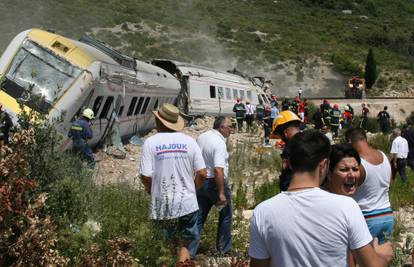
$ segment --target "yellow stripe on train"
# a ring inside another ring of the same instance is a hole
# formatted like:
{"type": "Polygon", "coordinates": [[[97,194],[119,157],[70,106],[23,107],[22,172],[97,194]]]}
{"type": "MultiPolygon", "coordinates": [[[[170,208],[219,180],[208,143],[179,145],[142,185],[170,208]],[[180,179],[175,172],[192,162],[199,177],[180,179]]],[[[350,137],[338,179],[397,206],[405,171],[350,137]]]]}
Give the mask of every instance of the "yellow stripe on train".
{"type": "MultiPolygon", "coordinates": [[[[20,113],[21,110],[19,104],[16,100],[16,99],[9,95],[7,93],[2,90],[0,90],[0,102],[12,112],[16,114],[20,113]]],[[[24,105],[23,109],[27,112],[30,112],[31,109],[28,107],[24,105]]]]}

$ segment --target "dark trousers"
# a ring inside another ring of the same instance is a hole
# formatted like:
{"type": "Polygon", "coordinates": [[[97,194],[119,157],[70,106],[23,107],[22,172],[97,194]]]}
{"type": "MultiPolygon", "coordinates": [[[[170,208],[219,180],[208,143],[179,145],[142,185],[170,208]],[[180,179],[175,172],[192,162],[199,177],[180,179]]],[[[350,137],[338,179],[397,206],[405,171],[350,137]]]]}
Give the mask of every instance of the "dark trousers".
{"type": "Polygon", "coordinates": [[[380,122],[380,125],[381,131],[383,134],[387,134],[388,132],[388,123],[386,122],[380,122]]]}
{"type": "Polygon", "coordinates": [[[409,166],[412,170],[414,173],[414,153],[409,153],[408,155],[407,162],[407,166],[409,166]]]}
{"type": "Polygon", "coordinates": [[[252,114],[247,114],[246,117],[246,121],[248,130],[252,128],[253,124],[254,115],[252,114]]]}
{"type": "MultiPolygon", "coordinates": [[[[216,248],[219,253],[223,254],[230,251],[232,246],[231,230],[232,226],[232,212],[231,195],[231,191],[226,181],[225,183],[224,190],[227,201],[227,205],[219,212],[219,217],[216,240],[216,248]]],[[[203,226],[207,218],[209,212],[213,205],[217,204],[218,198],[218,193],[216,184],[215,179],[211,178],[206,180],[203,185],[203,187],[197,190],[197,199],[199,206],[199,212],[197,221],[197,225],[200,232],[201,233],[203,226]]],[[[190,241],[189,250],[191,257],[195,257],[199,246],[200,240],[195,240],[191,242],[190,241]]]]}
{"type": "Polygon", "coordinates": [[[238,131],[242,131],[243,127],[243,122],[244,118],[236,118],[237,121],[238,131]]]}
{"type": "Polygon", "coordinates": [[[397,161],[397,170],[403,182],[406,182],[408,178],[407,179],[406,173],[407,159],[402,159],[398,158],[397,161]]]}

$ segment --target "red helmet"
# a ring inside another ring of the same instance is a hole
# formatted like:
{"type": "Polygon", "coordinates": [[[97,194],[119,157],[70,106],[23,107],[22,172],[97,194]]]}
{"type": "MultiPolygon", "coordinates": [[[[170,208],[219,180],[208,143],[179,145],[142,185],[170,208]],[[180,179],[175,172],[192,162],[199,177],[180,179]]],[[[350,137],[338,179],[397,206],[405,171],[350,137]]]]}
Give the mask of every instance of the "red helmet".
{"type": "Polygon", "coordinates": [[[329,100],[328,100],[326,100],[326,104],[328,104],[329,106],[330,102],[329,100]]]}
{"type": "Polygon", "coordinates": [[[335,109],[339,109],[339,105],[338,104],[334,104],[333,108],[335,109]]]}

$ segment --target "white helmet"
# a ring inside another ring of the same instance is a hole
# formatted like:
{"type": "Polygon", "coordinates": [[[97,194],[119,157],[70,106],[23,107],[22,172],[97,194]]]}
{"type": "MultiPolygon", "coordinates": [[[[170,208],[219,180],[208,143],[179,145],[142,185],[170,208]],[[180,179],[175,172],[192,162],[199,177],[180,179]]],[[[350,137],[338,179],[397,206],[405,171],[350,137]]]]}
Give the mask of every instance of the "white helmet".
{"type": "Polygon", "coordinates": [[[90,119],[88,120],[93,120],[94,118],[94,113],[92,109],[88,108],[87,108],[83,111],[82,116],[84,117],[90,119]]]}

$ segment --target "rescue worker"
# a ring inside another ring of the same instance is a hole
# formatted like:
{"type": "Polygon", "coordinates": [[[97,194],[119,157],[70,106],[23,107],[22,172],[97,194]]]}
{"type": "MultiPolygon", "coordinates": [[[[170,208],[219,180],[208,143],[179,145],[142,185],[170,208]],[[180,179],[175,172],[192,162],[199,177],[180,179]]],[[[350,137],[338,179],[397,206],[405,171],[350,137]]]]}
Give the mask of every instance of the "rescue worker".
{"type": "Polygon", "coordinates": [[[259,123],[261,126],[263,123],[264,116],[265,110],[265,105],[264,107],[263,102],[260,98],[259,103],[256,107],[256,119],[259,123]]]}
{"type": "Polygon", "coordinates": [[[274,121],[274,128],[273,132],[276,136],[281,138],[285,144],[281,155],[282,161],[282,171],[280,177],[279,175],[280,181],[279,185],[280,187],[280,191],[285,191],[288,189],[290,182],[292,178],[292,172],[289,166],[288,159],[289,155],[288,146],[289,140],[293,139],[293,136],[300,132],[300,128],[301,120],[296,114],[291,111],[281,111],[274,121]]]}
{"type": "Polygon", "coordinates": [[[338,104],[334,104],[333,108],[330,113],[330,123],[331,131],[333,132],[334,136],[334,137],[338,137],[339,133],[340,120],[342,115],[341,110],[340,112],[338,104]]]}
{"type": "Polygon", "coordinates": [[[320,106],[321,111],[323,115],[323,120],[324,118],[325,125],[329,126],[330,122],[330,116],[331,108],[329,100],[326,100],[326,98],[320,106]]]}
{"type": "Polygon", "coordinates": [[[10,129],[12,128],[13,124],[9,114],[4,110],[3,109],[3,105],[4,104],[0,103],[0,146],[5,145],[7,145],[9,142],[9,137],[10,129]]]}
{"type": "Polygon", "coordinates": [[[348,105],[347,104],[344,108],[344,111],[342,115],[343,121],[343,128],[347,128],[351,126],[352,124],[353,116],[350,110],[348,105]]]}
{"type": "Polygon", "coordinates": [[[94,168],[96,163],[94,156],[91,149],[87,143],[87,140],[93,138],[93,133],[91,127],[91,122],[94,118],[94,113],[92,109],[86,108],[82,113],[82,118],[78,119],[73,122],[69,132],[68,137],[72,138],[73,142],[72,148],[73,152],[81,155],[87,160],[89,168],[94,168]]]}
{"type": "Polygon", "coordinates": [[[237,123],[239,133],[240,132],[242,132],[243,128],[243,123],[246,111],[246,109],[245,105],[241,102],[241,98],[239,96],[236,101],[237,101],[233,108],[233,112],[235,112],[237,123]]]}

